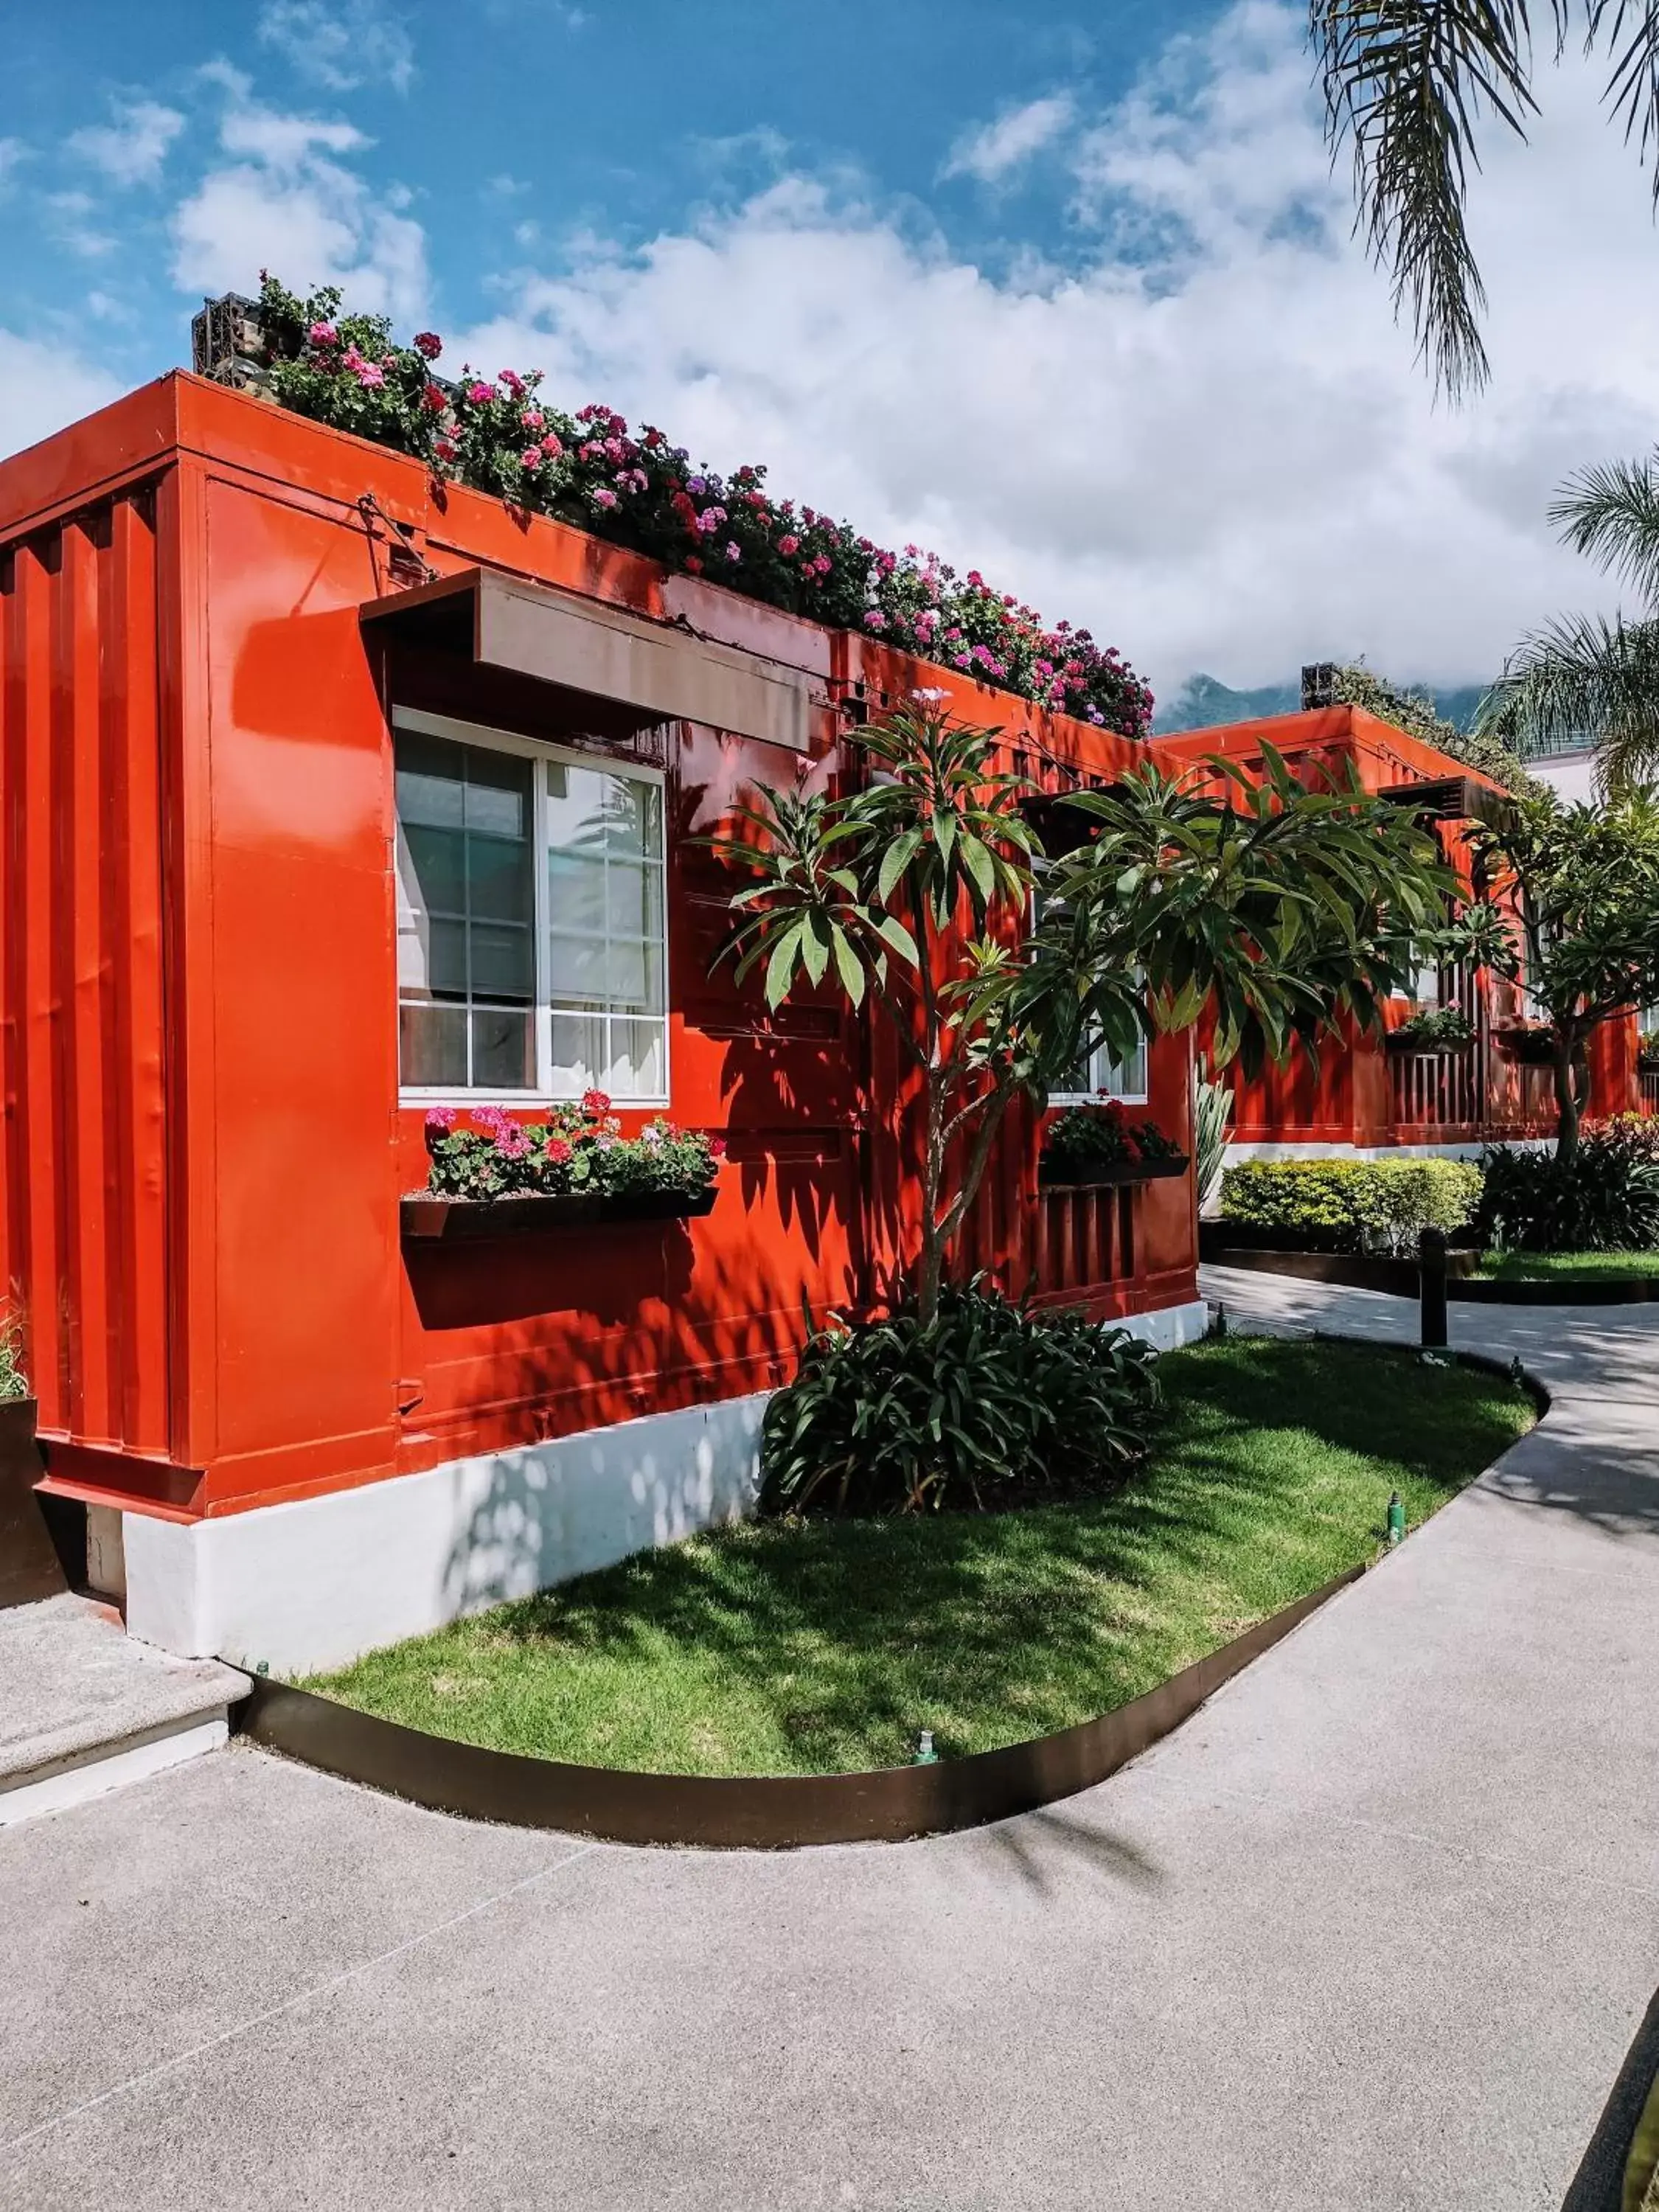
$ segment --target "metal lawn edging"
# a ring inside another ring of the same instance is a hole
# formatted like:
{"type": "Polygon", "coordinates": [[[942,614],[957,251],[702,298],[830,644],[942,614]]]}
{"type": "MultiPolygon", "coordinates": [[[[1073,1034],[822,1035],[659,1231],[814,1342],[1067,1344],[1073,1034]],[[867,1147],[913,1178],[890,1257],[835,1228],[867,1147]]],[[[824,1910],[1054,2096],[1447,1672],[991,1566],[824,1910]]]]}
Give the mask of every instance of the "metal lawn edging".
{"type": "Polygon", "coordinates": [[[289,1685],[258,1677],[240,1716],[240,1730],[254,1742],[323,1771],[440,1812],[514,1826],[543,1828],[635,1845],[781,1850],[832,1844],[904,1840],[970,1828],[1039,1808],[1097,1784],[1170,1734],[1237,1674],[1368,1571],[1362,1564],[1335,1578],[1120,1708],[1053,1735],[951,1760],[868,1771],[780,1777],[703,1777],[635,1771],[563,1763],[434,1736],[289,1685]]]}

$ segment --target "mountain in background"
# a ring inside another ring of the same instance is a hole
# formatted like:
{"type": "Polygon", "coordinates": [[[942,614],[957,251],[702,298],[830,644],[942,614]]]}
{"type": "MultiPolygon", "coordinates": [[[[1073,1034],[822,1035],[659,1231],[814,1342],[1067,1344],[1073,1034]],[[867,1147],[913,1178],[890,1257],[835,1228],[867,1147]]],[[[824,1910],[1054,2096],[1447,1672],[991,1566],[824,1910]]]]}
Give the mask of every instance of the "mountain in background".
{"type": "MultiPolygon", "coordinates": [[[[1155,735],[1219,726],[1299,710],[1300,679],[1251,690],[1236,690],[1202,672],[1189,678],[1176,693],[1158,706],[1152,726],[1155,735]]],[[[1471,684],[1449,689],[1421,687],[1433,701],[1437,711],[1462,731],[1468,730],[1485,686],[1471,684]]]]}

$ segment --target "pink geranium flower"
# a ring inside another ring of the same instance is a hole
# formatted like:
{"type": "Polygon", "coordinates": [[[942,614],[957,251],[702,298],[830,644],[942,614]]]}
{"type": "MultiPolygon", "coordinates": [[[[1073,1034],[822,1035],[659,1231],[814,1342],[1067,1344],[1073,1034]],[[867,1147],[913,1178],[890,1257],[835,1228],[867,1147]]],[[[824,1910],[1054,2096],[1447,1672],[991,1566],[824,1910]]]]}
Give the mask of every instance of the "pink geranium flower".
{"type": "Polygon", "coordinates": [[[786,557],[793,556],[799,550],[800,542],[799,537],[792,533],[787,533],[778,540],[778,551],[786,557]]]}
{"type": "Polygon", "coordinates": [[[494,386],[481,380],[474,380],[466,388],[466,397],[475,405],[483,405],[493,402],[498,396],[494,386]]]}
{"type": "Polygon", "coordinates": [[[565,450],[562,441],[556,434],[549,433],[541,441],[542,451],[550,459],[560,459],[565,450]]]}
{"type": "Polygon", "coordinates": [[[332,325],[325,321],[319,320],[310,325],[307,335],[309,342],[313,347],[327,349],[338,343],[337,332],[332,325]]]}
{"type": "Polygon", "coordinates": [[[515,397],[521,397],[526,388],[524,380],[515,372],[510,369],[503,369],[498,373],[497,381],[507,391],[515,397]]]}
{"type": "Polygon", "coordinates": [[[527,472],[533,473],[540,470],[544,465],[545,458],[539,445],[532,445],[520,454],[520,465],[527,472]]]}
{"type": "Polygon", "coordinates": [[[607,487],[598,487],[592,493],[591,496],[595,505],[606,509],[612,508],[618,505],[618,495],[607,487]]]}

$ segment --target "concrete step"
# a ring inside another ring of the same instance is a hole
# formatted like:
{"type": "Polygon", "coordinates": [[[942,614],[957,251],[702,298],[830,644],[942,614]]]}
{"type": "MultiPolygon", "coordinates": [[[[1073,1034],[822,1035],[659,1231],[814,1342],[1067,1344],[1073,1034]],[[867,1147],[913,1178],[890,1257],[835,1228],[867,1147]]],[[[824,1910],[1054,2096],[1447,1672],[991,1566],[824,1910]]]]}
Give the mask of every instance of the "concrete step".
{"type": "Polygon", "coordinates": [[[183,1660],[128,1638],[115,1607],[70,1593],[0,1612],[0,1826],[72,1805],[223,1744],[232,1708],[249,1692],[246,1676],[213,1660],[183,1660]]]}

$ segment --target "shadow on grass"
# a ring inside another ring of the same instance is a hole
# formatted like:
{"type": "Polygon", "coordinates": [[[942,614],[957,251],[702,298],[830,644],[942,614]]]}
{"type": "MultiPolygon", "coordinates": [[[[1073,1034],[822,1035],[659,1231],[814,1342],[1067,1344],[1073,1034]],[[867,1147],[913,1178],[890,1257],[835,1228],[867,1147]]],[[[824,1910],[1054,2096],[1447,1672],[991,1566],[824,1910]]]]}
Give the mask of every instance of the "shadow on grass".
{"type": "MultiPolygon", "coordinates": [[[[1146,1469],[1114,1497],[1012,1513],[749,1525],[648,1553],[430,1638],[471,1638],[464,1666],[493,1650],[522,1657],[544,1653],[549,1685],[588,1667],[649,1689],[678,1668],[698,1674],[712,1706],[725,1692],[744,1707],[742,1727],[775,1771],[903,1764],[927,1725],[945,1756],[1048,1733],[1126,1702],[1261,1617],[1370,1555],[1389,1486],[1399,1486],[1416,1522],[1487,1465],[1515,1437],[1514,1393],[1493,1379],[1430,1368],[1389,1349],[1243,1339],[1171,1357],[1164,1365],[1171,1405],[1146,1469]]],[[[516,1740],[510,1747],[581,1757],[576,1747],[516,1740]]],[[[613,1746],[610,1763],[653,1763],[613,1746]]],[[[456,1708],[452,1732],[469,1734],[468,1714],[456,1708]]]]}

